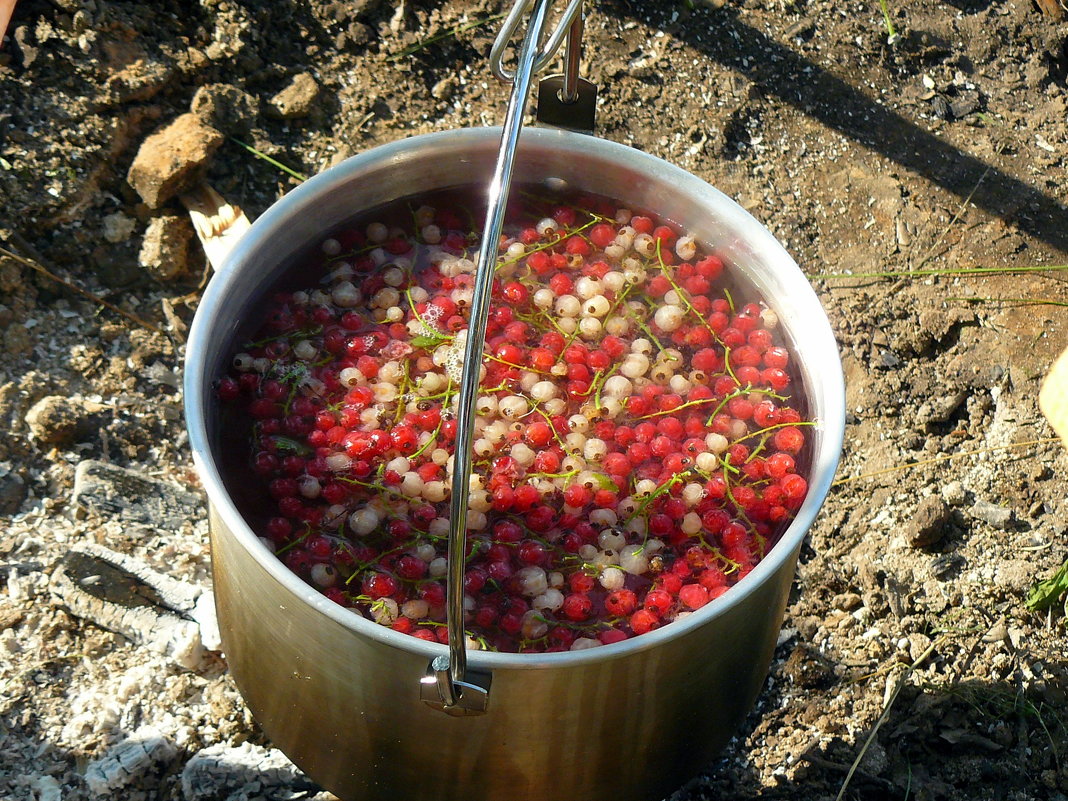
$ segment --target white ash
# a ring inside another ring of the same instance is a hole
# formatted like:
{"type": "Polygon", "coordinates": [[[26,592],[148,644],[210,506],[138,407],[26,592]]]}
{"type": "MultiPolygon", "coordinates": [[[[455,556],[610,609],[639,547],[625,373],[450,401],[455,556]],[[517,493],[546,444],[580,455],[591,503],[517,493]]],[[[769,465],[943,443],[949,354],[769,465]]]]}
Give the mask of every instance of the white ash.
{"type": "Polygon", "coordinates": [[[108,749],[103,756],[90,763],[86,769],[85,780],[91,790],[98,795],[111,795],[132,783],[140,781],[150,772],[167,767],[175,758],[178,750],[174,744],[157,729],[151,726],[143,726],[136,730],[126,739],[108,749]]]}
{"type": "Polygon", "coordinates": [[[323,797],[319,787],[310,780],[279,750],[260,747],[246,742],[240,746],[234,747],[221,744],[201,750],[190,759],[182,773],[182,788],[185,801],[213,801],[220,798],[229,801],[250,801],[261,798],[282,801],[323,797]]]}
{"type": "Polygon", "coordinates": [[[62,801],[61,787],[59,783],[53,776],[46,775],[42,775],[35,778],[31,784],[35,792],[37,801],[62,801]]]}
{"type": "Polygon", "coordinates": [[[54,597],[74,614],[122,635],[134,642],[146,644],[156,652],[167,655],[183,668],[194,669],[201,663],[205,650],[201,636],[201,623],[184,616],[196,610],[213,646],[218,647],[218,631],[212,615],[213,603],[196,603],[205,592],[202,587],[173,579],[154,570],[141,560],[117,553],[98,545],[81,544],[72,548],[52,574],[50,588],[54,597]],[[134,579],[152,590],[161,604],[125,605],[119,601],[111,601],[94,589],[113,580],[116,573],[134,579]],[[97,560],[101,575],[83,575],[90,560],[97,560]]]}

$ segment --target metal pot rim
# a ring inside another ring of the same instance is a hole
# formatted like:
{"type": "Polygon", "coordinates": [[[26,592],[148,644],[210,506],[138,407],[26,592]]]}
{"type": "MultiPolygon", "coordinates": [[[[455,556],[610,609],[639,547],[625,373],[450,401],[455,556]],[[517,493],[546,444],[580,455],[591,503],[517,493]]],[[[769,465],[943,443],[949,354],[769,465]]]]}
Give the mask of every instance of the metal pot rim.
{"type": "MultiPolygon", "coordinates": [[[[728,220],[741,237],[780,271],[779,278],[790,288],[790,306],[802,308],[811,320],[803,336],[832,368],[820,374],[820,386],[806,386],[810,397],[821,396],[823,414],[817,425],[821,443],[812,461],[808,495],[789,527],[751,573],[714,602],[687,617],[641,636],[587,650],[537,654],[521,654],[469,651],[469,668],[479,670],[559,668],[626,657],[685,635],[726,613],[779,570],[798,548],[829,491],[843,443],[845,419],[844,383],[835,339],[816,294],[793,259],[759,221],[707,182],[657,157],[611,141],[556,129],[526,128],[519,147],[531,142],[581,158],[593,155],[609,161],[627,160],[638,163],[645,173],[678,188],[680,194],[701,195],[716,203],[716,214],[728,220]]],[[[205,291],[191,329],[186,352],[184,391],[187,425],[194,462],[215,513],[260,565],[299,599],[341,625],[384,644],[430,658],[447,653],[447,647],[393,631],[331,601],[294,574],[261,543],[229,497],[210,449],[205,410],[211,379],[203,375],[211,330],[217,316],[225,312],[227,292],[238,269],[297,210],[307,205],[307,201],[357,177],[371,165],[399,163],[408,157],[413,141],[448,149],[496,147],[501,128],[469,128],[421,135],[383,145],[356,155],[308,180],[273,204],[243,237],[205,291]]]]}

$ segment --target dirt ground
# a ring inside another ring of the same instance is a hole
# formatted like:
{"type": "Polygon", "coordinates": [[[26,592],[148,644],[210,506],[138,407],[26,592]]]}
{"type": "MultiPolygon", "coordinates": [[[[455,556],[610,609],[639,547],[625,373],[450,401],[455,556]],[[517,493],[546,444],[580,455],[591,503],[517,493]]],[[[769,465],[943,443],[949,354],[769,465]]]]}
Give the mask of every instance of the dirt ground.
{"type": "MultiPolygon", "coordinates": [[[[1063,612],[1029,612],[1027,592],[1068,558],[1068,457],[1036,408],[1040,377],[1068,341],[1068,272],[1031,269],[1068,264],[1068,28],[1055,2],[977,0],[889,0],[885,18],[877,1],[747,0],[701,4],[601,0],[589,3],[586,68],[601,90],[597,134],[658,155],[711,182],[763,221],[811,276],[840,342],[848,393],[848,427],[839,478],[806,545],[773,668],[757,708],[721,757],[673,799],[835,799],[940,799],[1068,799],[1068,645],[1063,612]],[[975,267],[1020,269],[1014,274],[966,272],[975,267]]],[[[242,148],[241,141],[306,176],[368,147],[425,132],[500,122],[506,93],[485,66],[498,20],[467,26],[503,11],[496,2],[347,2],[20,0],[0,54],[0,235],[7,250],[37,262],[149,324],[141,325],[8,257],[0,255],[0,574],[0,801],[121,798],[174,800],[312,797],[318,790],[300,779],[199,792],[181,777],[190,760],[209,747],[265,743],[217,658],[186,669],[55,604],[48,579],[73,542],[96,541],[186,581],[210,582],[206,527],[200,510],[174,525],[128,520],[71,502],[75,468],[82,460],[103,460],[199,493],[181,420],[182,329],[195,311],[204,260],[174,198],[150,208],[126,180],[144,138],[192,109],[216,135],[204,167],[209,184],[255,217],[299,181],[242,148]],[[109,785],[89,780],[117,744],[148,725],[170,744],[109,785]]]]}

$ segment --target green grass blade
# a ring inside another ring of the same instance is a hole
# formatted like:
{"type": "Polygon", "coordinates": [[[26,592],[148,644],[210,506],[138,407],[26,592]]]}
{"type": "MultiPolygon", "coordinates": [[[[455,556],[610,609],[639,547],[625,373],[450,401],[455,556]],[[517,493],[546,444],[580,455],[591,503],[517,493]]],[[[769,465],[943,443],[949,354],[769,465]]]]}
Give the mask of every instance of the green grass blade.
{"type": "Polygon", "coordinates": [[[297,180],[301,182],[308,180],[308,176],[298,172],[252,146],[234,137],[230,137],[230,139],[245,149],[256,157],[265,161],[297,180]]]}

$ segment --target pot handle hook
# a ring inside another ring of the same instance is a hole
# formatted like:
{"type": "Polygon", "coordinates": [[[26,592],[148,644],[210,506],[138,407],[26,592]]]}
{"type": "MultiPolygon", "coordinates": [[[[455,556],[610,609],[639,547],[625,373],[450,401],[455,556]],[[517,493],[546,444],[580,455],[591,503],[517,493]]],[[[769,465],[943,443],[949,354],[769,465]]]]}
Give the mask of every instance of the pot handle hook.
{"type": "MultiPolygon", "coordinates": [[[[594,133],[597,98],[597,85],[580,77],[580,70],[584,17],[582,0],[571,0],[561,17],[556,29],[546,43],[538,49],[533,71],[538,72],[551,60],[566,40],[563,73],[543,77],[538,84],[536,118],[539,123],[589,134],[594,133]]],[[[529,4],[529,0],[518,0],[509,14],[491,49],[490,64],[493,74],[503,82],[514,82],[515,73],[504,66],[504,57],[523,11],[529,4]]]]}
{"type": "MultiPolygon", "coordinates": [[[[534,0],[517,0],[508,14],[495,40],[490,52],[490,67],[495,77],[506,83],[514,83],[517,72],[504,67],[504,55],[525,11],[534,0]]],[[[571,0],[565,10],[556,29],[543,46],[538,46],[537,42],[541,37],[541,27],[535,42],[537,47],[532,68],[533,73],[539,72],[545,68],[559,50],[576,20],[581,21],[583,0],[571,0]]],[[[577,62],[575,73],[577,78],[577,62]]]]}
{"type": "MultiPolygon", "coordinates": [[[[482,365],[493,278],[499,255],[499,245],[512,177],[516,151],[533,75],[539,62],[544,63],[554,53],[552,37],[544,49],[540,45],[550,0],[518,0],[497,40],[506,44],[523,11],[532,4],[527,30],[519,52],[517,66],[511,77],[513,86],[506,113],[495,169],[487,191],[487,213],[479,250],[459,393],[449,525],[446,609],[449,644],[448,657],[438,656],[433,660],[421,682],[421,699],[429,705],[454,716],[484,714],[488,703],[489,675],[468,675],[464,623],[464,574],[466,551],[466,536],[476,399],[482,365]]],[[[565,34],[570,26],[566,12],[561,31],[565,34]]],[[[581,10],[581,0],[571,0],[576,13],[581,10]]]]}

